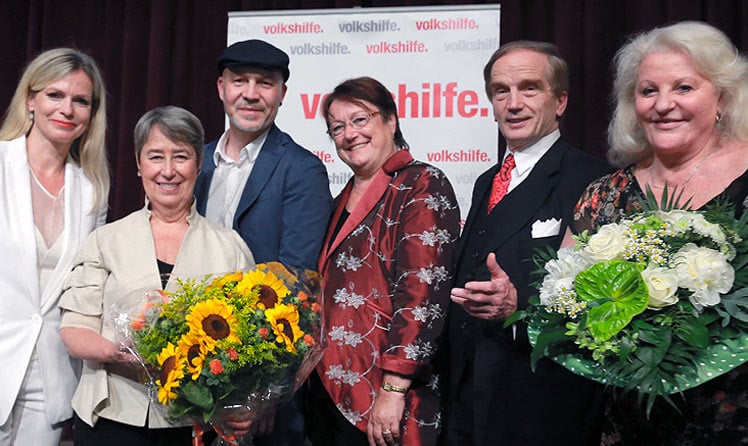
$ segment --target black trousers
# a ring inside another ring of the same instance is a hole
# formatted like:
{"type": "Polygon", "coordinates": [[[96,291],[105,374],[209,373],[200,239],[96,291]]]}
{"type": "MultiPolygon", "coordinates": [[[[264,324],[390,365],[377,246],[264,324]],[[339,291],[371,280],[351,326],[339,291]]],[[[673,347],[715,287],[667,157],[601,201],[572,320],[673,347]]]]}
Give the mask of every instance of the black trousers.
{"type": "Polygon", "coordinates": [[[326,391],[316,371],[313,371],[309,378],[304,407],[305,411],[306,429],[313,446],[368,446],[367,435],[347,420],[337,408],[326,391]]]}
{"type": "Polygon", "coordinates": [[[99,418],[93,427],[89,426],[76,415],[74,419],[74,446],[81,446],[192,446],[192,427],[187,427],[152,429],[145,427],[132,426],[103,418],[99,418]]]}

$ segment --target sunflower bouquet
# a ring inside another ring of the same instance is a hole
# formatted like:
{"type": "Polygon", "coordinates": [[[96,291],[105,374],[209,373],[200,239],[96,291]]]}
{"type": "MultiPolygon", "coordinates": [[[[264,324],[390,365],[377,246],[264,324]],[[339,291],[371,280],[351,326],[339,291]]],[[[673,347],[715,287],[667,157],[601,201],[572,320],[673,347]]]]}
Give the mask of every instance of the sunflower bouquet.
{"type": "Polygon", "coordinates": [[[223,438],[233,444],[236,440],[228,432],[224,422],[232,411],[254,416],[289,399],[317,362],[321,353],[320,338],[320,307],[315,298],[318,281],[317,274],[307,271],[300,277],[296,277],[278,263],[259,264],[255,270],[228,274],[200,281],[192,280],[179,281],[180,289],[173,293],[158,292],[149,294],[147,302],[128,318],[128,337],[150,375],[152,397],[164,406],[169,417],[175,419],[187,417],[212,425],[223,438]]]}
{"type": "Polygon", "coordinates": [[[527,322],[530,339],[533,344],[532,361],[548,356],[573,372],[602,383],[637,392],[649,412],[656,398],[661,397],[675,406],[669,395],[692,388],[748,362],[748,244],[748,218],[735,219],[732,205],[719,203],[700,212],[679,209],[665,194],[661,210],[650,193],[643,212],[600,227],[593,236],[585,232],[576,237],[576,246],[545,253],[536,259],[543,277],[538,286],[540,295],[532,299],[528,309],[517,313],[507,320],[507,325],[523,319],[527,322]]]}

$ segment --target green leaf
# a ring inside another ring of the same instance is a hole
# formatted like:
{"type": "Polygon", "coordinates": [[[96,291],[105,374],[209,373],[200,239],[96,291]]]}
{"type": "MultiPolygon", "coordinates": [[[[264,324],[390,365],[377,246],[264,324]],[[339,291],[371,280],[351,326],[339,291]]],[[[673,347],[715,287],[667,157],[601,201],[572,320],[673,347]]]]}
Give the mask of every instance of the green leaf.
{"type": "Polygon", "coordinates": [[[554,330],[550,331],[544,331],[539,334],[531,354],[531,366],[534,373],[536,365],[538,360],[547,354],[549,348],[555,343],[565,340],[569,338],[565,333],[565,330],[554,330]]]}
{"type": "Polygon", "coordinates": [[[576,290],[579,298],[585,302],[605,301],[599,305],[590,308],[587,317],[586,327],[597,343],[606,341],[622,330],[637,315],[646,310],[649,298],[648,290],[635,263],[615,260],[598,263],[579,273],[576,278],[576,290]]]}
{"type": "Polygon", "coordinates": [[[730,294],[721,297],[721,302],[724,306],[725,311],[732,317],[743,322],[748,322],[748,298],[748,288],[742,288],[730,294]]]}
{"type": "Polygon", "coordinates": [[[523,320],[529,316],[528,312],[521,310],[517,310],[513,314],[506,318],[503,324],[503,327],[506,328],[510,326],[519,321],[523,320]]]}
{"type": "Polygon", "coordinates": [[[210,410],[214,405],[213,397],[208,387],[197,386],[194,382],[188,381],[182,387],[182,393],[189,402],[205,410],[210,410]]]}
{"type": "Polygon", "coordinates": [[[678,337],[694,347],[705,349],[709,346],[709,330],[701,319],[691,319],[688,324],[683,323],[677,329],[676,334],[678,337]]]}

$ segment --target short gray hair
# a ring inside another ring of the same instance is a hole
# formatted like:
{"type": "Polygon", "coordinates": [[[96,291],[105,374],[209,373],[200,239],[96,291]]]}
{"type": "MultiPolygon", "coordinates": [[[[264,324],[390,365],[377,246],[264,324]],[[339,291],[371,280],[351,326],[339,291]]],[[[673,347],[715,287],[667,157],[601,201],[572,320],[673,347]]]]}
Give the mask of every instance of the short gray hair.
{"type": "Polygon", "coordinates": [[[153,128],[157,126],[171,141],[187,144],[194,149],[197,157],[198,169],[202,162],[204,142],[204,131],[201,122],[195,115],[183,108],[175,106],[162,106],[146,112],[139,120],[134,129],[134,140],[136,157],[139,158],[143,148],[153,128]]]}

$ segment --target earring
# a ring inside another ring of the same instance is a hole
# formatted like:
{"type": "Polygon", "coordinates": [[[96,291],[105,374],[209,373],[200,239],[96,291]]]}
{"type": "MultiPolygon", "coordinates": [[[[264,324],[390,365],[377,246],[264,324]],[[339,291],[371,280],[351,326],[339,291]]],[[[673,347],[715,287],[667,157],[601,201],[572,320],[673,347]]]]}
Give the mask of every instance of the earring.
{"type": "Polygon", "coordinates": [[[137,174],[137,176],[140,177],[143,175],[141,173],[138,169],[137,174]]]}
{"type": "Polygon", "coordinates": [[[715,117],[717,123],[721,122],[722,117],[720,113],[717,113],[715,117]]]}
{"type": "Polygon", "coordinates": [[[29,110],[29,119],[30,121],[34,121],[34,112],[33,110],[29,110]]]}

